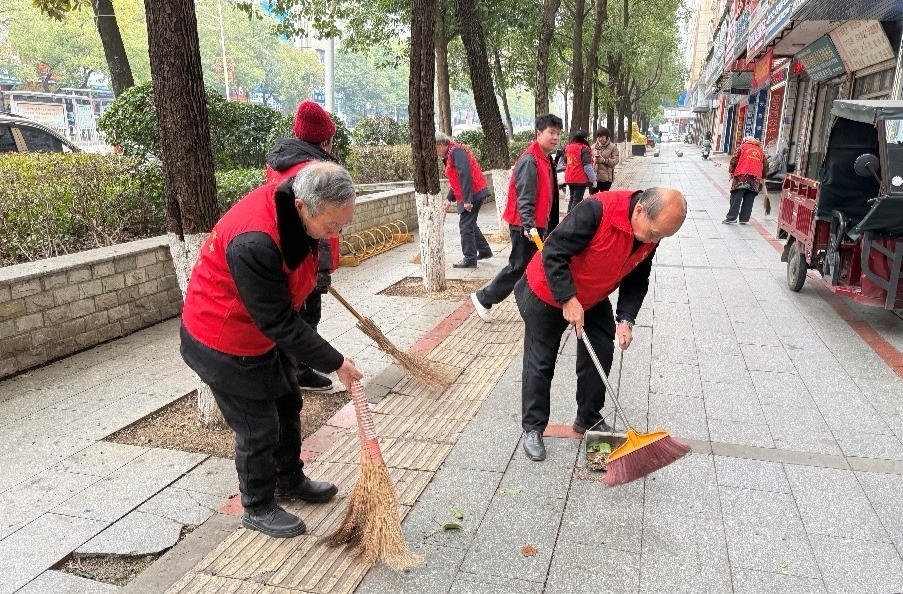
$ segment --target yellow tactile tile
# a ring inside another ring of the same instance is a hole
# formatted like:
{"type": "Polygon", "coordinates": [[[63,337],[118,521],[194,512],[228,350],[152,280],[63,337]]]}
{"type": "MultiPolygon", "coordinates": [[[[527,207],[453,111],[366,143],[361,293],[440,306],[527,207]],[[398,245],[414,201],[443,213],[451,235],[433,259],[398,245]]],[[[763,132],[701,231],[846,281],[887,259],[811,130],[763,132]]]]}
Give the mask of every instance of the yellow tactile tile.
{"type": "Polygon", "coordinates": [[[243,529],[236,532],[237,537],[230,540],[230,546],[216,555],[208,555],[195,569],[202,573],[223,577],[227,577],[259,583],[265,583],[269,578],[293,553],[300,544],[297,539],[275,539],[256,531],[243,529]]]}
{"type": "Polygon", "coordinates": [[[192,571],[184,576],[166,591],[166,594],[260,594],[264,586],[257,583],[217,576],[203,574],[192,571]]]}
{"type": "Polygon", "coordinates": [[[382,438],[400,438],[415,441],[427,441],[454,444],[466,426],[467,420],[449,419],[439,419],[428,417],[374,414],[374,419],[378,435],[382,438]]]}
{"type": "Polygon", "coordinates": [[[422,416],[441,419],[457,419],[470,420],[483,403],[479,400],[470,401],[456,400],[441,400],[408,396],[399,394],[383,400],[374,408],[374,412],[407,416],[422,416]]]}
{"type": "Polygon", "coordinates": [[[300,544],[290,559],[283,563],[279,571],[269,579],[267,585],[322,594],[346,594],[353,592],[369,567],[360,561],[358,551],[347,546],[331,547],[325,541],[314,536],[298,537],[300,544]]]}

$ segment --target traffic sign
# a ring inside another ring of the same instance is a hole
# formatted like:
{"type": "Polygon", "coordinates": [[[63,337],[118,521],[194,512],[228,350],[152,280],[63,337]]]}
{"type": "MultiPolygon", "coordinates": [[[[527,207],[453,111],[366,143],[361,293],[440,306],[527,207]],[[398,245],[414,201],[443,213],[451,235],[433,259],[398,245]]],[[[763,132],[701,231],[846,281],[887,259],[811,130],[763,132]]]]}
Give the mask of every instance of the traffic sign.
{"type": "Polygon", "coordinates": [[[326,101],[325,92],[321,91],[313,91],[313,100],[322,106],[325,106],[326,101]]]}

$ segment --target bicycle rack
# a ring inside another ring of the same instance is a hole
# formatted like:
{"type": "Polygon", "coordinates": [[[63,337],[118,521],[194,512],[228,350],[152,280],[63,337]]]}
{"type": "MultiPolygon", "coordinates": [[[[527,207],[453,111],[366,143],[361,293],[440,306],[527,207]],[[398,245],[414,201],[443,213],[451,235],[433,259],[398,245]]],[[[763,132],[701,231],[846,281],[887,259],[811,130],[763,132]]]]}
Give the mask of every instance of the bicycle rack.
{"type": "Polygon", "coordinates": [[[409,233],[406,223],[400,219],[392,222],[365,230],[343,237],[342,242],[342,251],[347,253],[339,258],[340,266],[357,266],[364,260],[385,252],[404,243],[413,243],[413,234],[409,233]]]}

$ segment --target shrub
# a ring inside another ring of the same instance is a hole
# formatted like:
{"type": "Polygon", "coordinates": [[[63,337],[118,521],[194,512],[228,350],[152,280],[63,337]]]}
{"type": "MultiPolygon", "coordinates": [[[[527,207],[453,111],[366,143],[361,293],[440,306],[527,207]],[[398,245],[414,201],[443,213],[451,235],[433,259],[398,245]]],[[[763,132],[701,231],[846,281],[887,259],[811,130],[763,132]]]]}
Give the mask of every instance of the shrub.
{"type": "Polygon", "coordinates": [[[399,123],[389,116],[368,116],[359,120],[353,133],[355,144],[363,147],[376,146],[391,146],[410,145],[410,137],[409,128],[406,123],[399,123]]]}
{"type": "Polygon", "coordinates": [[[488,168],[488,154],[485,136],[482,130],[469,130],[459,133],[455,139],[456,142],[466,145],[471,151],[484,170],[488,168]]]}
{"type": "Polygon", "coordinates": [[[355,182],[359,184],[387,182],[413,179],[412,151],[409,145],[402,146],[372,146],[368,147],[352,146],[348,157],[347,166],[355,182]]]}
{"type": "Polygon", "coordinates": [[[217,190],[217,198],[220,209],[223,213],[241,198],[264,182],[265,175],[262,168],[252,168],[248,169],[238,169],[216,172],[217,190]]]}
{"type": "Polygon", "coordinates": [[[0,234],[3,238],[0,259],[5,264],[34,260],[92,248],[106,246],[132,239],[161,233],[164,210],[161,173],[158,166],[132,158],[85,153],[11,154],[0,156],[0,234]]]}
{"type": "MultiPolygon", "coordinates": [[[[207,88],[206,96],[215,166],[218,170],[242,167],[264,167],[266,154],[272,145],[271,138],[275,130],[287,124],[290,136],[291,119],[267,107],[237,102],[227,102],[215,89],[207,88]]],[[[130,88],[120,95],[105,111],[97,125],[106,135],[108,142],[123,149],[125,155],[144,158],[150,155],[159,156],[159,141],[157,136],[155,108],[153,102],[153,90],[150,82],[130,88]]]]}

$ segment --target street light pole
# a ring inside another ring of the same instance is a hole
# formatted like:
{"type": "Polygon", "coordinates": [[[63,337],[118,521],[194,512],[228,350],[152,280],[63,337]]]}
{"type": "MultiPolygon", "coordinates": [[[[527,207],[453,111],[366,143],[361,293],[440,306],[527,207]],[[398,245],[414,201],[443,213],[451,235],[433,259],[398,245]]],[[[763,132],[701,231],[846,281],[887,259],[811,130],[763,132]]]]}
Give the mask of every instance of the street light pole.
{"type": "Polygon", "coordinates": [[[230,100],[229,80],[228,75],[228,69],[226,59],[222,10],[222,4],[221,0],[217,0],[221,48],[223,67],[223,71],[226,101],[230,100]]]}
{"type": "Polygon", "coordinates": [[[334,57],[335,45],[334,38],[330,37],[326,41],[326,45],[324,59],[325,83],[325,109],[327,112],[334,113],[334,99],[335,95],[334,74],[334,57]]]}

